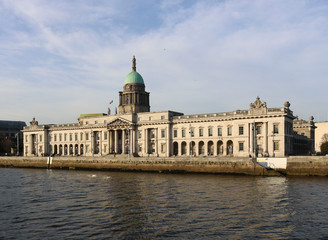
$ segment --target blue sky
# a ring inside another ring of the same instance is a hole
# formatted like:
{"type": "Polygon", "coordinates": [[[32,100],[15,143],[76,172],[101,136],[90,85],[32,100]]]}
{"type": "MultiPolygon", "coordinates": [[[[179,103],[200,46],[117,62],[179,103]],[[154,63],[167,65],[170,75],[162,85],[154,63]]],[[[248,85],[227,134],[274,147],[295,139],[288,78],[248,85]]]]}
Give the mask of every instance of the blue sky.
{"type": "Polygon", "coordinates": [[[294,114],[307,120],[312,114],[316,121],[328,121],[328,100],[327,95],[328,79],[328,1],[322,0],[194,0],[170,0],[164,1],[142,0],[138,1],[122,0],[101,1],[65,0],[48,1],[44,0],[0,0],[0,81],[1,119],[30,121],[34,117],[41,123],[62,123],[75,122],[81,113],[92,113],[107,112],[109,100],[114,100],[113,107],[118,105],[118,91],[122,90],[125,77],[131,70],[131,61],[134,54],[137,59],[137,71],[143,76],[146,86],[146,90],[150,92],[151,111],[170,110],[191,114],[222,112],[248,108],[258,95],[270,107],[282,107],[285,101],[289,101],[294,114]]]}

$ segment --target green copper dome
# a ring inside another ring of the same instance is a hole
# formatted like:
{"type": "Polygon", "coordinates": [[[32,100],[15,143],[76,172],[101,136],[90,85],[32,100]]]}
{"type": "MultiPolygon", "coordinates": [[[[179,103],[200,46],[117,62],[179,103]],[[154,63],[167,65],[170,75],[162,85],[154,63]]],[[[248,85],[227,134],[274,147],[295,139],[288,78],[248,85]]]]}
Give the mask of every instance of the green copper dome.
{"type": "Polygon", "coordinates": [[[125,79],[125,84],[130,83],[137,83],[144,84],[144,81],[142,77],[136,70],[136,60],[135,56],[133,56],[132,65],[132,72],[129,73],[125,79]]]}
{"type": "Polygon", "coordinates": [[[144,81],[142,77],[138,72],[134,71],[133,71],[129,73],[125,79],[125,84],[128,83],[137,83],[144,84],[144,81]]]}

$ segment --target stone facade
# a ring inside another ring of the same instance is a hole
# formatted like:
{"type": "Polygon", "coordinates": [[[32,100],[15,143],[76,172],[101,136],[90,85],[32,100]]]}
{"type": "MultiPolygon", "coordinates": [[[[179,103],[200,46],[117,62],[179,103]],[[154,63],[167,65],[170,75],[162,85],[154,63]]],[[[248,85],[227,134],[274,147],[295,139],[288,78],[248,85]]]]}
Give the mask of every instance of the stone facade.
{"type": "Polygon", "coordinates": [[[315,123],[316,128],[315,139],[315,150],[316,152],[320,152],[321,151],[320,147],[323,142],[328,141],[328,122],[327,121],[325,122],[319,122],[315,123]],[[326,133],[327,135],[325,135],[326,133]]]}
{"type": "Polygon", "coordinates": [[[261,101],[258,96],[254,103],[250,104],[249,109],[230,112],[205,114],[186,115],[182,113],[171,111],[164,111],[150,112],[149,93],[145,91],[145,86],[142,78],[136,71],[134,58],[132,71],[126,79],[123,88],[123,92],[119,92],[119,112],[104,114],[84,114],[80,116],[77,123],[69,124],[50,124],[40,125],[33,119],[29,126],[24,128],[24,156],[37,156],[53,154],[64,156],[72,155],[95,156],[102,156],[112,154],[123,154],[132,156],[153,156],[157,157],[184,156],[233,156],[238,157],[261,156],[279,157],[293,154],[294,148],[293,141],[294,137],[293,124],[294,117],[289,102],[285,102],[284,106],[279,108],[268,108],[266,103],[261,101]]]}
{"type": "Polygon", "coordinates": [[[294,137],[294,154],[297,155],[309,155],[314,153],[315,151],[315,125],[313,116],[310,117],[308,121],[301,119],[299,119],[297,115],[293,121],[294,137]]]}

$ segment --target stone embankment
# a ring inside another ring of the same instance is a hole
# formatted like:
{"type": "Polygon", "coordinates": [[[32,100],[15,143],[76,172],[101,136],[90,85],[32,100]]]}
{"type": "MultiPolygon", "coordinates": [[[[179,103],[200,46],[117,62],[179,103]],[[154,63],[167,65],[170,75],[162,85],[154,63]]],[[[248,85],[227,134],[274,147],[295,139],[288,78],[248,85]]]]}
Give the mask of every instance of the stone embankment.
{"type": "Polygon", "coordinates": [[[137,171],[160,172],[176,172],[199,173],[232,174],[263,176],[279,176],[283,175],[300,176],[328,176],[328,156],[307,156],[297,157],[299,156],[288,157],[287,162],[287,169],[282,169],[268,170],[254,163],[251,158],[215,157],[178,157],[162,158],[156,157],[142,158],[115,156],[108,156],[104,157],[53,157],[51,165],[47,163],[47,157],[0,157],[0,167],[42,168],[61,169],[73,169],[121,171],[137,171]]]}

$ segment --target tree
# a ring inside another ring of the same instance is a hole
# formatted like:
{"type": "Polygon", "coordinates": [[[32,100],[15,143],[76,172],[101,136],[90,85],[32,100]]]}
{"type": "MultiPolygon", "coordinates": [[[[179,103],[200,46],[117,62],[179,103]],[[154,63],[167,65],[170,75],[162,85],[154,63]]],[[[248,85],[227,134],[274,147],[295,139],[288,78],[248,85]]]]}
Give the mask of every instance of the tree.
{"type": "Polygon", "coordinates": [[[321,153],[321,154],[325,155],[328,154],[328,142],[323,142],[325,143],[322,143],[320,147],[321,153]]]}
{"type": "Polygon", "coordinates": [[[328,134],[324,134],[322,137],[321,142],[322,142],[320,147],[321,153],[321,154],[325,155],[328,154],[328,134]]]}

